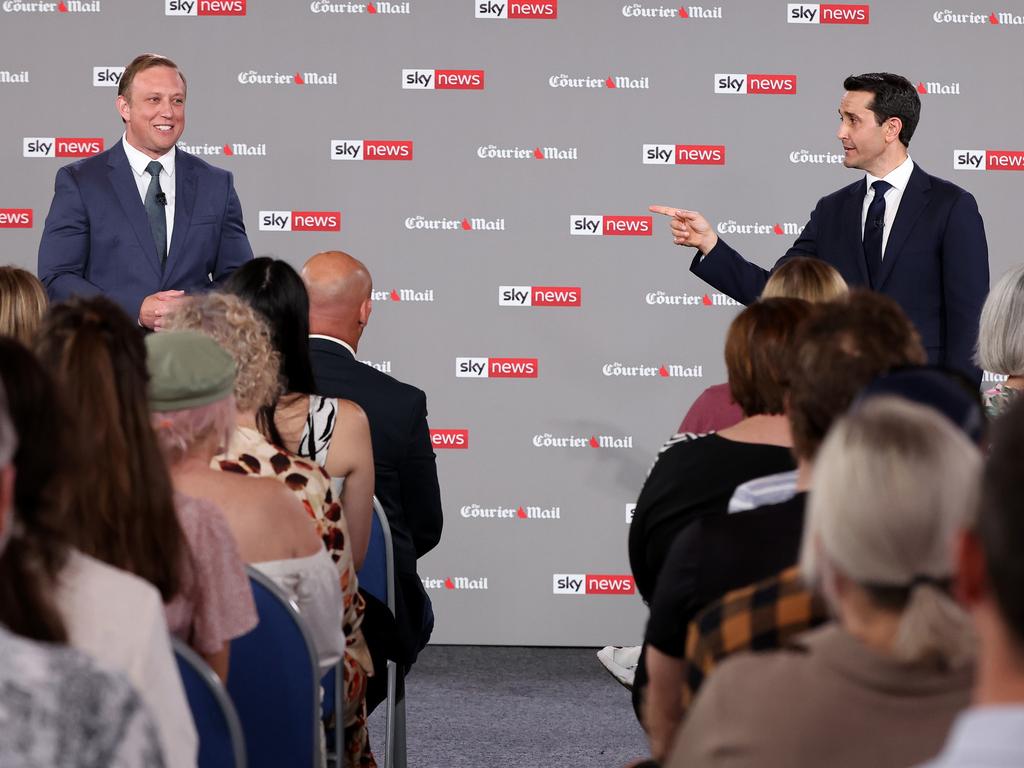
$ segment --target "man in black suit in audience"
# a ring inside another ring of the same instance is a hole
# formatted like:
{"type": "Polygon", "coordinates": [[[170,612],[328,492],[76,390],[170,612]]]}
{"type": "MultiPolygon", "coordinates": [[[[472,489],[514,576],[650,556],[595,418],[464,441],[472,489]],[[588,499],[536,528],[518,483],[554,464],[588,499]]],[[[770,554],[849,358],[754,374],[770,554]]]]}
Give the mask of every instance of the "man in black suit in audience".
{"type": "Polygon", "coordinates": [[[370,274],[362,263],[344,252],[331,251],[315,254],[305,264],[301,273],[310,297],[310,349],[318,394],[351,399],[363,408],[369,420],[376,472],[376,493],[390,522],[395,557],[397,638],[385,608],[369,596],[363,628],[378,673],[371,679],[367,697],[370,710],[385,697],[384,656],[397,662],[404,674],[431,636],[434,620],[431,604],[416,570],[416,560],[437,546],[442,530],[443,514],[434,452],[429,438],[425,393],[356,360],[355,354],[372,309],[370,274]]]}

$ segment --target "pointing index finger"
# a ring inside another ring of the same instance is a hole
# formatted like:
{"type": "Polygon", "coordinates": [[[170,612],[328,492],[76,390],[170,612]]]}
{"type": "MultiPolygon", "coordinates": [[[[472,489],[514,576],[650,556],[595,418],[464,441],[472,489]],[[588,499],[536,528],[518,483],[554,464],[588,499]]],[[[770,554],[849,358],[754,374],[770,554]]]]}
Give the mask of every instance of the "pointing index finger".
{"type": "Polygon", "coordinates": [[[676,216],[681,212],[680,209],[672,207],[657,205],[649,205],[649,211],[655,213],[672,217],[676,216]]]}

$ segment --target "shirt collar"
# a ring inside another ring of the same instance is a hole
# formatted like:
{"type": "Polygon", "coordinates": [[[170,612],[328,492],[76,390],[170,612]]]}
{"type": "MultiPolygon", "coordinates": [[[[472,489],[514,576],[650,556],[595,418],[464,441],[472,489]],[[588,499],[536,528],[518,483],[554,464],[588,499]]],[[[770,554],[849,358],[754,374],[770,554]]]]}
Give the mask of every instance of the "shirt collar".
{"type": "MultiPolygon", "coordinates": [[[[128,142],[125,134],[123,134],[121,142],[130,165],[137,177],[147,173],[146,169],[152,158],[142,152],[133,146],[128,142]]],[[[176,148],[172,147],[169,151],[162,156],[156,159],[163,166],[163,171],[173,178],[175,163],[175,158],[176,148]]]]}
{"type": "Polygon", "coordinates": [[[1004,754],[1008,759],[1006,765],[1013,764],[1024,752],[1018,736],[1024,726],[1024,705],[1001,705],[997,706],[978,706],[967,709],[958,716],[947,740],[945,749],[936,764],[940,766],[947,764],[965,764],[984,754],[1004,754]]]}
{"type": "Polygon", "coordinates": [[[867,189],[872,189],[872,185],[875,181],[884,180],[902,193],[905,189],[908,183],[914,168],[914,163],[908,154],[906,159],[898,166],[883,177],[876,177],[869,173],[866,174],[867,189]]]}
{"type": "Polygon", "coordinates": [[[354,349],[345,341],[335,337],[323,334],[310,334],[309,339],[321,339],[330,341],[338,344],[342,346],[350,352],[354,358],[356,354],[354,349]]]}

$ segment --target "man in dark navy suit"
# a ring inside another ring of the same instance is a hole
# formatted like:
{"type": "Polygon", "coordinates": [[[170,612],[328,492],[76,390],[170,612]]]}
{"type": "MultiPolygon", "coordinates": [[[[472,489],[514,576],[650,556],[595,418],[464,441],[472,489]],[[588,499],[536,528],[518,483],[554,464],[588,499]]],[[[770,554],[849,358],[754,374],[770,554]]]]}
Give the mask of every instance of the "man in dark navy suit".
{"type": "MultiPolygon", "coordinates": [[[[920,98],[908,79],[885,72],[846,77],[839,111],[841,122],[837,135],[844,149],[844,166],[865,171],[867,177],[819,200],[805,229],[775,267],[793,256],[819,257],[833,265],[850,285],[868,286],[895,299],[917,327],[931,362],[957,369],[980,382],[981,372],[972,361],[981,309],[989,286],[988,252],[983,222],[973,195],[951,183],[928,174],[909,157],[907,149],[920,117],[920,98]]],[[[698,248],[690,271],[736,300],[748,305],[759,296],[770,272],[749,262],[718,237],[713,226],[699,212],[653,205],[651,211],[670,216],[675,244],[698,248]]]]}
{"type": "Polygon", "coordinates": [[[186,81],[174,62],[157,54],[143,54],[135,58],[121,76],[116,104],[126,129],[123,138],[107,151],[61,168],[56,175],[55,192],[39,247],[38,274],[53,302],[77,295],[106,294],[146,328],[157,330],[180,296],[216,285],[253,256],[244,228],[239,201],[233,187],[232,174],[175,148],[185,126],[186,81]]]}
{"type": "MultiPolygon", "coordinates": [[[[430,441],[424,392],[356,360],[355,354],[372,309],[370,274],[362,263],[347,254],[333,251],[316,254],[306,262],[301,274],[309,292],[310,316],[310,349],[318,394],[351,399],[362,407],[369,420],[374,457],[376,493],[391,526],[395,559],[397,638],[378,602],[364,593],[368,606],[362,627],[377,670],[384,670],[383,655],[394,660],[406,672],[431,635],[434,619],[430,601],[416,570],[416,561],[436,546],[441,536],[443,517],[435,455],[430,441]]],[[[385,696],[386,675],[379,671],[370,681],[366,698],[370,709],[385,696]]]]}

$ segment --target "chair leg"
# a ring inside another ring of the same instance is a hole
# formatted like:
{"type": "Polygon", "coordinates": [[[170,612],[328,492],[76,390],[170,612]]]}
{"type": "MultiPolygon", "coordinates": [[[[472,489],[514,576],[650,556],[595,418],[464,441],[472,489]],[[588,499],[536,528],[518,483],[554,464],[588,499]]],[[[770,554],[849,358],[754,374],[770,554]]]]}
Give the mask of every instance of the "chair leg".
{"type": "Polygon", "coordinates": [[[394,705],[394,718],[395,722],[394,733],[394,758],[391,762],[392,768],[407,768],[406,716],[405,703],[404,678],[399,678],[396,685],[396,697],[394,705]]]}

